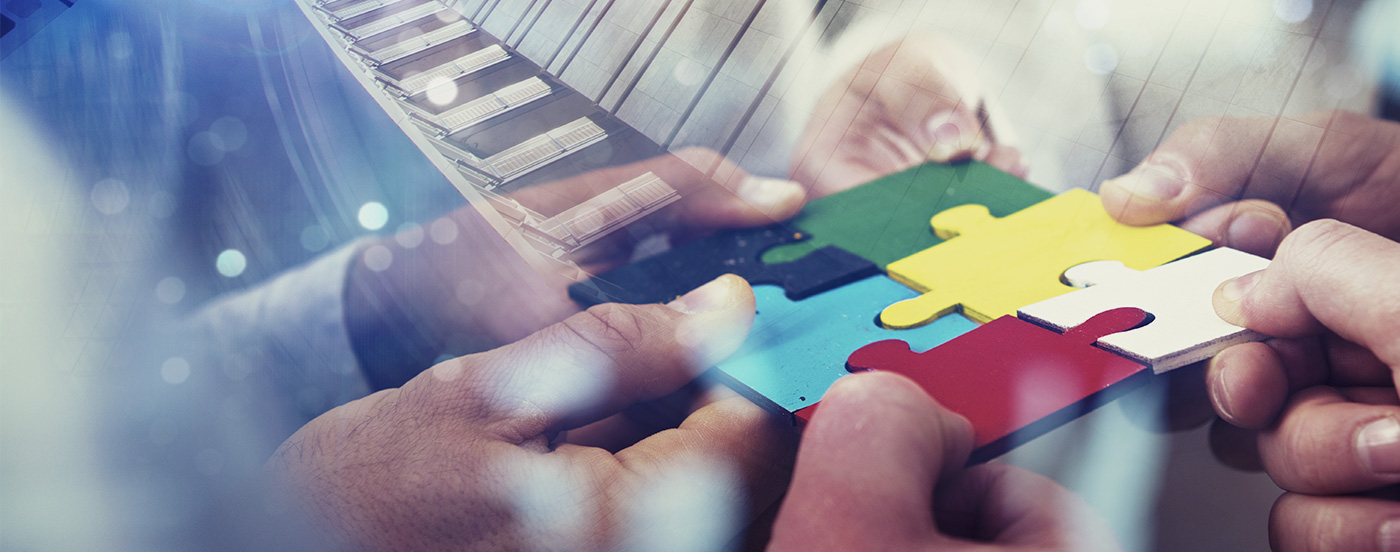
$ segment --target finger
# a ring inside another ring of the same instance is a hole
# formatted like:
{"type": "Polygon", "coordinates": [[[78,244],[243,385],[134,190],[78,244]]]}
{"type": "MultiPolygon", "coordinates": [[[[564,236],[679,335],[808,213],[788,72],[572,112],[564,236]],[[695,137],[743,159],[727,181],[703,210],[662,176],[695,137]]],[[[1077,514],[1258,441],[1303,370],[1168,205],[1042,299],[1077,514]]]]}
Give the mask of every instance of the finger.
{"type": "Polygon", "coordinates": [[[925,120],[924,128],[918,130],[916,143],[923,146],[924,160],[945,163],[960,161],[972,158],[979,152],[987,152],[991,147],[991,142],[973,111],[974,107],[958,101],[953,109],[933,114],[925,120]]]}
{"type": "MultiPolygon", "coordinates": [[[[1172,134],[1142,163],[1126,175],[1104,182],[1100,191],[1105,207],[1119,221],[1134,225],[1145,225],[1180,220],[1211,207],[1240,198],[1269,137],[1272,120],[1263,118],[1207,118],[1190,121],[1172,134]]],[[[1306,171],[1306,165],[1292,167],[1300,175],[1306,171]]]]}
{"type": "Polygon", "coordinates": [[[1328,369],[1327,384],[1340,387],[1361,386],[1380,386],[1395,387],[1391,369],[1377,357],[1375,353],[1365,347],[1346,340],[1334,334],[1323,335],[1320,342],[1324,350],[1328,369]]]}
{"type": "Polygon", "coordinates": [[[741,485],[733,495],[735,502],[747,502],[749,514],[757,515],[780,498],[789,478],[797,448],[796,430],[784,420],[767,412],[742,397],[732,397],[703,407],[689,417],[676,429],[659,432],[618,453],[616,457],[621,466],[644,486],[649,478],[660,476],[671,465],[699,458],[727,467],[741,485]]]}
{"type": "Polygon", "coordinates": [[[1368,350],[1330,333],[1322,336],[1299,339],[1274,339],[1264,343],[1243,344],[1223,351],[1210,361],[1206,379],[1211,402],[1222,418],[1239,427],[1259,429],[1271,424],[1276,418],[1289,393],[1319,385],[1347,388],[1359,386],[1384,386],[1393,401],[1396,397],[1390,370],[1368,350]]]}
{"type": "Polygon", "coordinates": [[[1294,205],[1313,164],[1328,114],[1313,114],[1309,125],[1271,117],[1232,118],[1207,118],[1190,121],[1172,134],[1140,165],[1122,177],[1105,182],[1100,191],[1107,209],[1117,219],[1127,224],[1144,225],[1180,220],[1218,205],[1244,198],[1258,199],[1286,206],[1294,205]]]}
{"type": "Polygon", "coordinates": [[[893,373],[870,373],[844,377],[829,389],[812,421],[806,427],[791,487],[773,532],[775,549],[894,549],[902,545],[928,542],[936,536],[931,498],[937,479],[964,466],[973,441],[970,423],[939,405],[914,383],[893,373]]]}
{"type": "Polygon", "coordinates": [[[827,195],[836,191],[833,187],[846,182],[842,174],[827,174],[829,168],[836,173],[850,164],[831,162],[846,139],[847,132],[852,126],[873,92],[880,75],[873,71],[859,67],[837,79],[818,101],[811,111],[808,121],[800,135],[791,160],[790,173],[793,179],[806,186],[810,195],[817,196],[827,195]]]}
{"type": "Polygon", "coordinates": [[[1261,199],[1282,206],[1296,225],[1323,218],[1334,218],[1363,227],[1392,238],[1400,238],[1400,219],[1392,215],[1400,204],[1400,196],[1394,190],[1400,156],[1400,125],[1345,111],[1308,113],[1296,118],[1213,118],[1193,120],[1176,131],[1138,167],[1122,177],[1105,182],[1099,191],[1109,212],[1120,221],[1138,226],[1180,220],[1215,206],[1239,199],[1261,199]]]}
{"type": "Polygon", "coordinates": [[[1030,169],[1019,150],[1013,147],[1001,145],[993,145],[987,151],[986,155],[979,159],[996,168],[1023,180],[1028,178],[1030,169]]]}
{"type": "Polygon", "coordinates": [[[1283,363],[1273,348],[1263,343],[1247,343],[1224,350],[1209,362],[1206,377],[1208,393],[1217,413],[1226,421],[1240,428],[1259,429],[1271,424],[1280,412],[1290,391],[1288,379],[1283,363]]]}
{"type": "Polygon", "coordinates": [[[1265,257],[1273,257],[1278,246],[1292,229],[1288,216],[1283,209],[1272,203],[1260,200],[1246,200],[1211,208],[1180,223],[1181,228],[1212,240],[1215,245],[1228,247],[1265,257]]]}
{"type": "Polygon", "coordinates": [[[1271,548],[1277,552],[1327,552],[1336,551],[1371,552],[1388,552],[1400,548],[1400,502],[1365,497],[1311,496],[1288,492],[1277,500],[1271,512],[1269,526],[1271,548]]]}
{"type": "Polygon", "coordinates": [[[1290,210],[1295,220],[1305,221],[1326,218],[1334,218],[1400,241],[1400,218],[1394,215],[1400,208],[1400,193],[1396,193],[1396,184],[1400,179],[1400,125],[1392,121],[1381,121],[1359,113],[1337,111],[1318,115],[1327,115],[1325,136],[1320,145],[1308,180],[1300,187],[1303,194],[1290,210]]]}
{"type": "Polygon", "coordinates": [[[1314,494],[1339,494],[1374,489],[1400,481],[1400,407],[1352,403],[1336,389],[1318,386],[1300,391],[1287,405],[1277,425],[1261,432],[1259,443],[1260,455],[1267,472],[1280,487],[1290,491],[1314,494]]]}
{"type": "Polygon", "coordinates": [[[785,179],[765,178],[751,175],[716,152],[701,148],[686,148],[675,152],[674,156],[707,177],[702,186],[692,186],[693,191],[683,194],[683,198],[675,207],[674,217],[680,227],[701,232],[718,229],[760,226],[791,218],[800,210],[806,199],[805,189],[799,184],[785,179]]]}
{"type": "Polygon", "coordinates": [[[914,33],[867,59],[863,67],[880,73],[881,77],[875,87],[874,108],[880,120],[886,122],[920,146],[927,161],[949,162],[967,159],[990,146],[993,140],[987,132],[979,114],[981,94],[977,90],[977,79],[966,56],[958,45],[932,34],[914,33]]]}
{"type": "Polygon", "coordinates": [[[930,35],[915,33],[869,55],[861,64],[838,79],[817,102],[794,150],[790,174],[809,187],[811,197],[825,196],[926,161],[950,162],[966,159],[987,151],[993,141],[980,119],[975,70],[954,45],[930,35]]]}
{"type": "MultiPolygon", "coordinates": [[[[1089,551],[1118,549],[1116,540],[1101,518],[1078,496],[1046,477],[1005,464],[991,463],[970,468],[949,481],[936,495],[935,508],[940,529],[951,536],[1001,546],[1032,549],[1089,551]]],[[[950,543],[939,550],[960,550],[963,543],[950,543]]]]}
{"type": "Polygon", "coordinates": [[[1272,336],[1297,337],[1319,334],[1324,326],[1342,337],[1373,352],[1380,361],[1393,368],[1400,365],[1400,326],[1400,286],[1394,276],[1400,273],[1400,244],[1340,222],[1326,220],[1306,224],[1288,236],[1269,269],[1225,282],[1214,294],[1216,312],[1225,320],[1272,336]]]}
{"type": "Polygon", "coordinates": [[[732,353],[743,342],[752,323],[755,309],[752,291],[742,279],[728,274],[686,295],[669,305],[600,305],[500,349],[439,364],[410,383],[431,387],[453,398],[444,402],[449,406],[483,413],[506,442],[520,442],[549,432],[582,426],[617,412],[632,404],[664,397],[685,385],[704,369],[732,353]]]}
{"type": "Polygon", "coordinates": [[[660,399],[634,405],[617,414],[582,427],[567,431],[567,442],[576,445],[602,448],[614,453],[618,452],[662,431],[676,428],[687,418],[707,405],[740,396],[731,389],[701,379],[690,383],[678,391],[660,399]]]}
{"type": "Polygon", "coordinates": [[[614,454],[600,448],[564,443],[553,449],[530,455],[525,447],[510,446],[511,455],[505,466],[513,479],[526,483],[522,510],[528,520],[537,520],[556,535],[564,539],[546,549],[615,549],[632,550],[717,549],[778,500],[788,479],[797,445],[795,430],[784,420],[766,412],[742,397],[734,397],[701,407],[676,429],[664,430],[614,454]]]}
{"type": "Polygon", "coordinates": [[[687,227],[708,229],[759,226],[792,217],[800,209],[805,199],[802,187],[790,181],[752,177],[714,151],[698,148],[688,148],[630,164],[601,169],[543,185],[530,187],[511,194],[512,199],[547,216],[552,216],[597,197],[619,185],[650,173],[660,178],[681,195],[683,199],[668,209],[667,221],[687,227]]]}

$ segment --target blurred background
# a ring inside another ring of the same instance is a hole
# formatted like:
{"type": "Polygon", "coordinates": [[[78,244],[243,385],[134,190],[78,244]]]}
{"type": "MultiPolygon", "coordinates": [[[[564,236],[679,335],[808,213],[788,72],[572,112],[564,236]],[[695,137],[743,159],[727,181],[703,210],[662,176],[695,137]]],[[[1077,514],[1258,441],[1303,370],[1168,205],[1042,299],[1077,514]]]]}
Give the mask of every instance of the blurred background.
{"type": "MultiPolygon", "coordinates": [[[[360,74],[342,64],[344,50],[293,0],[2,0],[0,71],[0,346],[0,548],[7,550],[248,549],[277,532],[266,516],[282,513],[245,490],[265,456],[267,435],[255,405],[228,393],[219,379],[201,378],[199,357],[171,353],[186,345],[152,329],[177,322],[215,299],[251,288],[363,236],[412,229],[467,204],[456,175],[444,172],[360,74]]],[[[494,41],[508,46],[555,87],[557,97],[466,135],[454,134],[465,149],[505,150],[504,140],[523,142],[582,110],[608,125],[609,141],[516,183],[521,187],[689,145],[713,148],[754,174],[786,178],[797,137],[820,94],[842,73],[873,50],[913,31],[945,35],[973,61],[982,93],[993,105],[998,136],[1026,154],[1032,183],[1053,191],[1086,187],[1125,172],[1184,121],[1213,114],[1289,117],[1326,108],[1400,117],[1400,2],[1385,0],[1176,0],[1146,3],[1123,0],[604,0],[465,0],[447,5],[494,41]]],[[[1134,394],[1014,452],[1008,460],[1054,477],[1082,494],[1107,517],[1130,550],[1265,550],[1268,507],[1278,492],[1264,476],[1228,468],[1211,454],[1209,416],[1190,421],[1188,431],[1162,432],[1167,389],[1157,385],[1134,394]]],[[[311,414],[338,404],[335,392],[293,397],[311,414]]],[[[225,379],[242,382],[247,375],[224,364],[225,379]]]]}

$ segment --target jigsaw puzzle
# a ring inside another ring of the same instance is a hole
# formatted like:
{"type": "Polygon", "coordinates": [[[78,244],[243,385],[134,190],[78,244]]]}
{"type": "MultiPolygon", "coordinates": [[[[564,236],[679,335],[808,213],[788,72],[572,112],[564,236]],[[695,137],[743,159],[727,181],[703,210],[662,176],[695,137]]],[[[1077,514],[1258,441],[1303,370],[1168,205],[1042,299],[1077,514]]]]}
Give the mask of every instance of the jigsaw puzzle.
{"type": "Polygon", "coordinates": [[[766,285],[754,286],[758,312],[750,335],[740,350],[718,366],[713,375],[770,411],[784,415],[816,403],[835,380],[846,374],[845,361],[850,354],[864,345],[883,339],[900,338],[921,349],[932,348],[976,328],[977,324],[960,316],[950,316],[914,330],[896,331],[878,327],[874,314],[890,302],[913,297],[918,294],[884,275],[868,278],[797,301],[789,300],[780,287],[766,285]]]}
{"type": "MultiPolygon", "coordinates": [[[[1095,347],[1094,342],[1101,337],[1133,329],[1150,320],[1147,313],[1137,308],[1120,308],[1101,313],[1062,334],[1006,315],[926,352],[913,352],[906,341],[888,340],[870,344],[854,352],[847,361],[849,371],[876,370],[895,372],[910,377],[944,406],[970,419],[976,435],[972,462],[985,461],[1067,422],[1146,382],[1149,371],[1141,364],[1095,347]]],[[[819,405],[798,411],[797,418],[808,421],[819,405]]]]}
{"type": "Polygon", "coordinates": [[[569,287],[570,298],[585,306],[611,302],[632,304],[665,303],[722,275],[734,274],[744,278],[752,285],[772,284],[782,287],[788,299],[797,300],[881,273],[872,262],[835,247],[822,247],[794,261],[774,264],[764,263],[760,258],[764,251],[776,246],[808,240],[810,236],[787,225],[778,224],[757,228],[724,231],[618,268],[569,287]]]}
{"type": "Polygon", "coordinates": [[[931,219],[934,230],[948,241],[887,265],[890,276],[924,294],[919,297],[891,305],[880,314],[885,327],[900,329],[916,327],[957,310],[979,323],[1015,313],[1018,308],[1074,290],[1060,280],[1063,273],[1070,268],[1090,261],[1117,260],[1134,269],[1147,269],[1201,250],[1211,245],[1207,239],[1169,225],[1133,227],[1115,222],[1103,207],[1097,195],[1083,190],[1072,190],[1001,219],[993,217],[984,205],[964,205],[938,214],[931,219]]]}
{"type": "Polygon", "coordinates": [[[615,270],[570,288],[571,297],[586,306],[603,302],[664,303],[725,273],[738,274],[754,285],[758,311],[753,330],[739,352],[707,373],[770,411],[806,421],[831,383],[855,370],[889,370],[911,377],[942,404],[972,419],[977,436],[974,462],[989,459],[1090,411],[1145,382],[1152,374],[1207,357],[1228,345],[1261,337],[1221,323],[1209,304],[1213,289],[1225,279],[1262,268],[1268,261],[1231,250],[1217,250],[1160,266],[1210,247],[1209,240],[1169,225],[1132,227],[1113,222],[1096,195],[1079,189],[1054,196],[980,163],[930,164],[810,203],[792,224],[723,232],[615,270]]]}
{"type": "Polygon", "coordinates": [[[1081,323],[1100,311],[1116,307],[1138,307],[1155,316],[1153,323],[1135,330],[1106,336],[1098,341],[1098,346],[1148,365],[1160,373],[1211,357],[1229,346],[1264,339],[1262,335],[1228,323],[1216,316],[1211,300],[1214,290],[1224,281],[1266,268],[1270,260],[1228,248],[1220,248],[1141,272],[1130,269],[1115,261],[1103,261],[1076,266],[1065,272],[1065,279],[1075,287],[1088,287],[1018,309],[1021,318],[1048,327],[1063,330],[1081,323]]]}
{"type": "Polygon", "coordinates": [[[1006,216],[1052,197],[1050,193],[981,162],[970,161],[954,164],[929,163],[835,194],[812,201],[789,223],[814,237],[810,241],[777,247],[764,254],[763,261],[770,263],[794,261],[822,246],[833,245],[867,259],[882,267],[942,242],[929,228],[928,219],[934,214],[959,205],[978,204],[986,206],[994,216],[1006,216]]]}

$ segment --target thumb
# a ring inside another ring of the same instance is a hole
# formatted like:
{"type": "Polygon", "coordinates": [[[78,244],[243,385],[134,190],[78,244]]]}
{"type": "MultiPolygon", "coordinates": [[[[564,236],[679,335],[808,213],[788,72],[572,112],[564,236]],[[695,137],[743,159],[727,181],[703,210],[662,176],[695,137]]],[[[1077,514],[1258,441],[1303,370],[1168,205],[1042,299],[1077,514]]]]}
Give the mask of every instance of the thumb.
{"type": "Polygon", "coordinates": [[[1311,157],[1297,152],[1312,152],[1316,146],[1314,137],[1274,131],[1275,118],[1227,118],[1194,119],[1174,132],[1139,165],[1127,174],[1104,182],[1100,191],[1105,207],[1118,221],[1134,225],[1147,225],[1182,220],[1216,206],[1247,197],[1290,206],[1299,183],[1309,170],[1311,157]]]}
{"type": "Polygon", "coordinates": [[[743,343],[752,324],[755,308],[753,292],[742,278],[727,274],[666,305],[598,305],[506,347],[440,364],[411,383],[438,386],[461,398],[448,403],[467,407],[493,423],[504,440],[515,443],[548,432],[582,426],[618,412],[634,403],[661,398],[679,389],[706,369],[734,352],[743,343]]]}
{"type": "Polygon", "coordinates": [[[937,537],[931,497],[938,479],[963,467],[972,446],[972,430],[967,421],[940,406],[917,385],[897,374],[875,372],[844,377],[831,387],[804,433],[790,490],[775,525],[773,550],[888,550],[931,541],[937,537]]]}
{"type": "Polygon", "coordinates": [[[1275,337],[1293,338],[1317,335],[1327,329],[1348,341],[1368,349],[1392,369],[1400,366],[1400,323],[1395,316],[1396,305],[1400,305],[1400,286],[1394,278],[1400,271],[1400,245],[1380,236],[1334,220],[1322,220],[1302,226],[1285,239],[1269,268],[1224,283],[1217,289],[1213,299],[1216,311],[1224,320],[1275,337]]]}

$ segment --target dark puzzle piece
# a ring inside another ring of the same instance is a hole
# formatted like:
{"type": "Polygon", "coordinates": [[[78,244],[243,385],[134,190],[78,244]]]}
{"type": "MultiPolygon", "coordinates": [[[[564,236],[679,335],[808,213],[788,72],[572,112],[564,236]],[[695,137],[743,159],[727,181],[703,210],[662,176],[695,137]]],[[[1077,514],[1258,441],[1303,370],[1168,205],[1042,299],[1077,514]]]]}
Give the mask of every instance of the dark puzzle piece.
{"type": "MultiPolygon", "coordinates": [[[[904,340],[887,340],[870,344],[854,352],[847,361],[848,371],[879,370],[900,373],[914,380],[940,404],[969,419],[975,431],[975,448],[970,462],[986,461],[1072,420],[1146,382],[1151,372],[1143,365],[1098,348],[1093,344],[1101,337],[1138,328],[1151,319],[1147,312],[1134,308],[1121,308],[1103,312],[1062,334],[1006,315],[921,354],[912,351],[904,340]]],[[[808,421],[821,403],[798,411],[798,419],[808,421]]]]}
{"type": "Polygon", "coordinates": [[[774,285],[782,288],[786,297],[795,301],[881,273],[879,267],[865,259],[833,246],[820,248],[794,261],[767,265],[759,259],[765,251],[776,246],[809,240],[807,235],[786,225],[780,224],[757,228],[724,231],[618,268],[569,288],[570,297],[584,306],[613,302],[631,304],[666,303],[724,274],[734,274],[744,278],[752,285],[774,285]]]}

